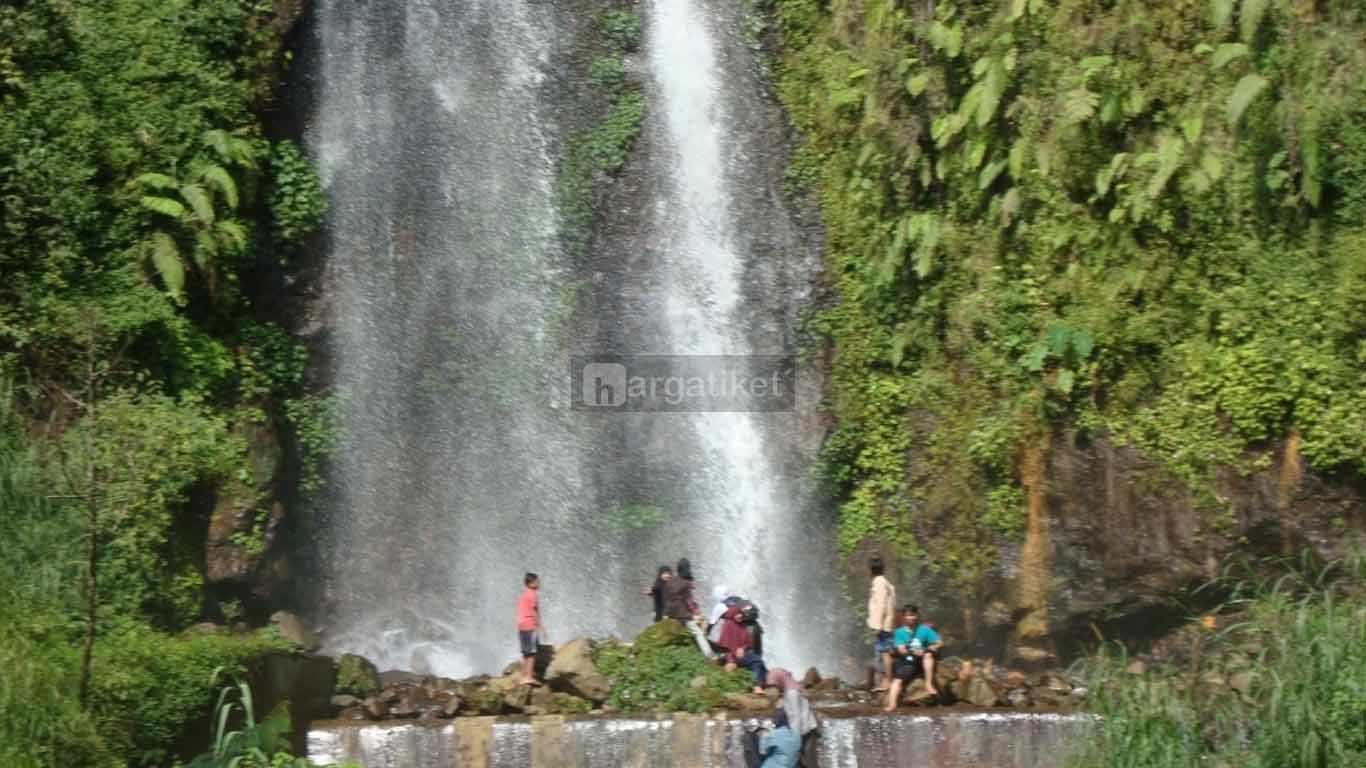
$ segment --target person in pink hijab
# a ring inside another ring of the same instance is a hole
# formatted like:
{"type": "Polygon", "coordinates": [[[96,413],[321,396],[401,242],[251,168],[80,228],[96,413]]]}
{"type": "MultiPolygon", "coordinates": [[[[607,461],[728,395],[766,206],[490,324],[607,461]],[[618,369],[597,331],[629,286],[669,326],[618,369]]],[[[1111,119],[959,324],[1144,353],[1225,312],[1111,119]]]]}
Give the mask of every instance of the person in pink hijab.
{"type": "Polygon", "coordinates": [[[781,694],[781,705],[788,719],[789,726],[801,739],[801,760],[799,764],[805,768],[814,768],[816,764],[816,749],[815,742],[819,722],[803,689],[801,684],[790,671],[784,668],[775,668],[768,671],[767,684],[778,688],[781,694]]]}

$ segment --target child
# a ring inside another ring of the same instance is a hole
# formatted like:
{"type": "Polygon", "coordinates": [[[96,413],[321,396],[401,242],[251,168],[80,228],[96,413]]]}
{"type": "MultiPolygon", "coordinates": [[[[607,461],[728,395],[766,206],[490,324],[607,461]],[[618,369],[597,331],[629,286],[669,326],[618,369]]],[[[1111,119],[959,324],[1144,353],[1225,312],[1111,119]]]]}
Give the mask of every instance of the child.
{"type": "Polygon", "coordinates": [[[897,657],[894,667],[894,674],[883,711],[890,712],[895,709],[903,686],[918,674],[923,674],[926,682],[926,691],[932,696],[939,695],[934,681],[935,663],[943,644],[939,634],[930,626],[920,622],[919,607],[908,604],[902,608],[901,625],[894,634],[894,641],[897,657]]]}
{"type": "Polygon", "coordinates": [[[539,578],[537,574],[528,571],[524,577],[525,588],[519,598],[517,606],[517,626],[522,665],[522,685],[541,686],[540,682],[535,679],[534,667],[539,641],[538,635],[542,632],[538,600],[539,578]]]}

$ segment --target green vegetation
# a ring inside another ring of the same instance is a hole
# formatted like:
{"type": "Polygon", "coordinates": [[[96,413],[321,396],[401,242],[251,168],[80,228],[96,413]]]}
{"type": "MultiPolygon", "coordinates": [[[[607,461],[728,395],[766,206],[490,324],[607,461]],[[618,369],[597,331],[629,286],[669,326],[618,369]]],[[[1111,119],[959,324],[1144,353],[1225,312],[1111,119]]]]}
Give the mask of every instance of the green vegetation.
{"type": "Polygon", "coordinates": [[[1091,707],[1104,717],[1097,737],[1073,762],[1079,766],[1105,765],[1120,768],[1175,768],[1200,765],[1293,768],[1362,765],[1366,758],[1366,631],[1366,596],[1360,590],[1366,576],[1362,559],[1341,567],[1340,582],[1326,584],[1321,576],[1305,580],[1282,580],[1273,585],[1249,589],[1226,607],[1237,621],[1220,631],[1199,630],[1183,663],[1153,672],[1128,671],[1123,654],[1102,653],[1089,664],[1091,707]],[[1355,592],[1339,590],[1339,585],[1350,581],[1355,592]]]}
{"type": "Polygon", "coordinates": [[[743,670],[727,672],[701,655],[687,631],[675,621],[666,619],[645,630],[631,647],[615,643],[605,643],[594,649],[593,660],[598,670],[613,682],[609,704],[622,711],[676,711],[701,712],[721,706],[727,694],[747,692],[753,686],[750,674],[743,670]]]}
{"type": "Polygon", "coordinates": [[[607,53],[592,61],[588,69],[589,80],[597,92],[595,100],[602,104],[601,116],[593,127],[579,132],[566,140],[555,183],[555,198],[560,217],[561,236],[568,253],[575,258],[583,255],[590,239],[596,214],[594,204],[599,179],[615,173],[623,166],[640,132],[645,110],[644,98],[638,86],[628,83],[622,60],[623,56],[637,49],[641,32],[640,17],[626,9],[611,9],[602,13],[597,22],[594,37],[587,46],[607,53]]]}
{"type": "Polygon", "coordinates": [[[990,564],[996,543],[1023,530],[1025,455],[1068,429],[1133,445],[1186,486],[1217,521],[1223,505],[1212,492],[1215,471],[1263,467],[1280,442],[1292,435],[1314,469],[1359,474],[1366,470],[1366,229],[1361,184],[1366,178],[1366,12],[1359,3],[1229,0],[1144,3],[1133,0],[947,0],[931,4],[867,0],[775,0],[784,48],[779,90],[806,142],[789,175],[789,185],[813,184],[822,204],[837,304],[813,318],[810,329],[833,344],[831,402],[837,426],[826,453],[828,476],[842,498],[841,541],[847,551],[874,536],[916,553],[909,525],[921,520],[946,533],[935,565],[968,584],[990,564]]]}
{"type": "MultiPolygon", "coordinates": [[[[0,534],[4,586],[0,588],[0,660],[7,672],[0,684],[0,764],[23,767],[169,765],[174,740],[213,704],[212,669],[237,667],[251,656],[283,646],[273,635],[183,635],[182,630],[215,611],[204,592],[204,529],[215,495],[265,513],[262,489],[282,449],[273,435],[299,432],[315,458],[324,445],[325,413],[302,388],[309,355],[257,309],[252,291],[270,289],[259,267],[317,227],[323,201],[315,172],[293,144],[266,142],[255,109],[269,98],[288,24],[270,0],[21,0],[0,6],[0,319],[0,534]]],[[[248,551],[261,551],[260,532],[241,541],[248,551]]]]}
{"type": "Polygon", "coordinates": [[[251,687],[245,682],[223,688],[219,695],[213,716],[212,749],[189,762],[185,768],[311,768],[314,764],[304,758],[295,757],[291,754],[288,739],[291,725],[287,709],[279,707],[263,720],[256,720],[251,687]],[[230,724],[240,721],[238,730],[229,730],[230,724]]]}

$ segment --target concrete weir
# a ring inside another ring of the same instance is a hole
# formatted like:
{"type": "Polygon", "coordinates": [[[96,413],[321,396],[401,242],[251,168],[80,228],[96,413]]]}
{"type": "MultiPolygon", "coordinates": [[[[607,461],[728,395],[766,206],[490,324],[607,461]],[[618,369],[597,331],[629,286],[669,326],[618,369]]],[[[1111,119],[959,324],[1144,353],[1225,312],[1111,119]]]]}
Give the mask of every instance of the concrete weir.
{"type": "MultiPolygon", "coordinates": [[[[442,722],[355,723],[338,721],[315,723],[308,735],[308,756],[317,763],[358,762],[366,768],[744,768],[742,745],[747,725],[758,721],[719,716],[675,714],[653,718],[595,717],[465,718],[442,722]]],[[[953,712],[928,714],[826,716],[823,720],[819,757],[823,768],[1050,768],[1063,765],[1069,749],[1092,723],[1088,716],[1052,713],[953,712]]]]}

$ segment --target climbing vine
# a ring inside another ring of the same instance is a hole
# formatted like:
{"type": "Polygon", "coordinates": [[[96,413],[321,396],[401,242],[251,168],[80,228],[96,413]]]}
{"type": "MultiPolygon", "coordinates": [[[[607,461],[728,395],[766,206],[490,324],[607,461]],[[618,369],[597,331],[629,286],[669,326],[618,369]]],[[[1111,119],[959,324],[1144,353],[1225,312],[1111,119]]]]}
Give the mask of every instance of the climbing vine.
{"type": "Polygon", "coordinates": [[[993,543],[1022,531],[1021,450],[1048,432],[1077,429],[1134,445],[1215,509],[1214,474],[1220,467],[1253,468],[1292,430],[1303,436],[1304,456],[1320,470],[1366,471],[1366,348],[1362,335],[1363,245],[1361,182],[1365,177],[1366,54],[1359,44],[1366,16],[1358,4],[1187,0],[1157,5],[1126,0],[952,0],[930,3],[877,0],[777,0],[776,17],[784,45],[779,91],[806,140],[788,182],[813,184],[821,200],[837,304],[812,324],[833,346],[832,405],[837,425],[826,451],[827,472],[843,496],[841,541],[847,550],[874,536],[914,553],[913,521],[937,522],[962,548],[942,568],[967,581],[989,562],[993,543]]]}

